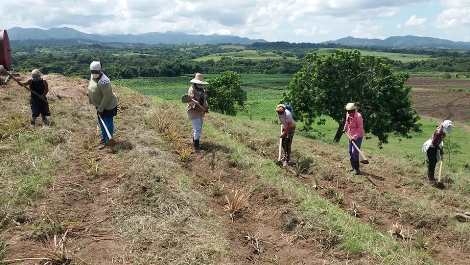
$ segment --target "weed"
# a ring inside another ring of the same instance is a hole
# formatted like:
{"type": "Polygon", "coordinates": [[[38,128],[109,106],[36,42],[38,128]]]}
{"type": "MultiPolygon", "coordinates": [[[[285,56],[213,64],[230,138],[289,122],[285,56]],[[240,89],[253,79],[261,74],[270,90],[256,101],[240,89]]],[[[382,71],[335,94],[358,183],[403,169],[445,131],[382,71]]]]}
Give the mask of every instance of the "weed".
{"type": "Polygon", "coordinates": [[[225,196],[226,203],[225,207],[225,211],[228,212],[233,222],[237,215],[241,214],[241,211],[247,207],[248,203],[249,195],[245,193],[240,190],[232,190],[229,195],[225,196]]]}
{"type": "Polygon", "coordinates": [[[296,175],[296,177],[299,177],[301,175],[305,174],[309,174],[313,165],[313,160],[314,159],[301,157],[302,158],[299,158],[294,168],[296,175]]]}
{"type": "Polygon", "coordinates": [[[342,193],[338,192],[334,189],[335,188],[330,187],[326,190],[325,194],[325,198],[326,197],[334,203],[339,205],[343,205],[344,201],[344,196],[342,193]]]}
{"type": "Polygon", "coordinates": [[[45,218],[45,219],[38,223],[32,225],[31,229],[33,230],[29,236],[30,239],[37,241],[46,241],[52,239],[54,235],[60,234],[64,232],[64,227],[60,223],[55,221],[48,217],[45,218]]]}
{"type": "Polygon", "coordinates": [[[259,234],[253,235],[248,234],[248,235],[245,236],[245,238],[253,248],[255,254],[260,255],[263,251],[263,242],[261,239],[259,234]]]}
{"type": "Polygon", "coordinates": [[[5,259],[6,255],[7,246],[5,242],[0,240],[0,264],[2,264],[2,262],[1,261],[5,259]]]}

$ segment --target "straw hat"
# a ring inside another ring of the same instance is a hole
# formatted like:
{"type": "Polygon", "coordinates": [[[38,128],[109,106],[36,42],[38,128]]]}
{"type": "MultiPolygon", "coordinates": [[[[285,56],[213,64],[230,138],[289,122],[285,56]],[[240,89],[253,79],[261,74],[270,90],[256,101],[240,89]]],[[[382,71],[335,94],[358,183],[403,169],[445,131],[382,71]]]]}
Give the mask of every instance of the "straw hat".
{"type": "Polygon", "coordinates": [[[101,71],[102,69],[100,61],[93,61],[90,65],[90,71],[101,71]]]}
{"type": "Polygon", "coordinates": [[[190,83],[196,84],[207,85],[208,83],[204,81],[204,78],[203,74],[200,73],[196,73],[194,78],[191,80],[190,79],[190,83]]]}
{"type": "Polygon", "coordinates": [[[31,74],[33,78],[38,78],[42,76],[42,74],[39,69],[36,69],[32,70],[31,74]]]}
{"type": "Polygon", "coordinates": [[[357,108],[355,104],[356,103],[348,103],[345,107],[346,110],[349,111],[356,110],[357,108]]]}
{"type": "Polygon", "coordinates": [[[276,106],[276,112],[279,112],[277,113],[281,112],[281,113],[285,111],[286,107],[284,104],[280,104],[276,106]]]}

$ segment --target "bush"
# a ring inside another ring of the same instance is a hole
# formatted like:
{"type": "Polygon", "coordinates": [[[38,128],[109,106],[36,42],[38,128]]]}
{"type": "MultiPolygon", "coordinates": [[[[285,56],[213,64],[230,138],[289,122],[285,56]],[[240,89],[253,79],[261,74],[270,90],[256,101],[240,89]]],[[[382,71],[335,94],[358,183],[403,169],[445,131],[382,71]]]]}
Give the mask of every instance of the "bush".
{"type": "Polygon", "coordinates": [[[237,109],[244,107],[245,102],[247,98],[246,92],[241,88],[240,81],[240,75],[234,72],[228,71],[217,77],[211,80],[207,88],[208,100],[209,107],[213,110],[220,112],[224,114],[232,115],[236,115],[237,109]]]}

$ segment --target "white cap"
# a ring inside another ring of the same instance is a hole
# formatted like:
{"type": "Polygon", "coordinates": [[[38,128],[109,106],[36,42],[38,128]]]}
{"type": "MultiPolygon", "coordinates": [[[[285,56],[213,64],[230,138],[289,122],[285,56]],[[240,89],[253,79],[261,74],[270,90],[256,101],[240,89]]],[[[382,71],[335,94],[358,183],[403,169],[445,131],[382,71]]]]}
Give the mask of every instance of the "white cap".
{"type": "Polygon", "coordinates": [[[90,65],[90,71],[100,71],[102,70],[101,65],[102,64],[98,61],[93,61],[90,65]]]}
{"type": "Polygon", "coordinates": [[[443,129],[444,133],[448,134],[449,133],[451,132],[453,127],[454,127],[453,122],[450,120],[447,120],[443,121],[441,125],[443,129]]]}

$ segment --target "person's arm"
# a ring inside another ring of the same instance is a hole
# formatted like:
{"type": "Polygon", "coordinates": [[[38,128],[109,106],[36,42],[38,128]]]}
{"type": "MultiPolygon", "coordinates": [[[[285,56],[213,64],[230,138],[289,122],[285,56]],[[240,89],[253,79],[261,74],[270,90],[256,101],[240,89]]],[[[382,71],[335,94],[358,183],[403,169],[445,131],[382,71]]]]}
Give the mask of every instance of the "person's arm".
{"type": "Polygon", "coordinates": [[[48,82],[45,80],[43,80],[44,84],[45,87],[43,96],[45,97],[48,93],[49,91],[48,82]]]}
{"type": "Polygon", "coordinates": [[[102,99],[99,106],[98,105],[97,110],[100,114],[101,113],[105,110],[105,106],[109,105],[112,102],[114,95],[112,91],[112,89],[111,84],[107,83],[109,84],[100,85],[99,84],[98,89],[100,89],[102,94],[102,99]]]}
{"type": "Polygon", "coordinates": [[[30,79],[25,82],[18,82],[27,89],[30,90],[29,86],[31,85],[32,80],[30,79]]]}
{"type": "Polygon", "coordinates": [[[343,132],[345,132],[346,134],[348,127],[348,115],[350,114],[346,113],[346,116],[344,121],[343,132]]]}

